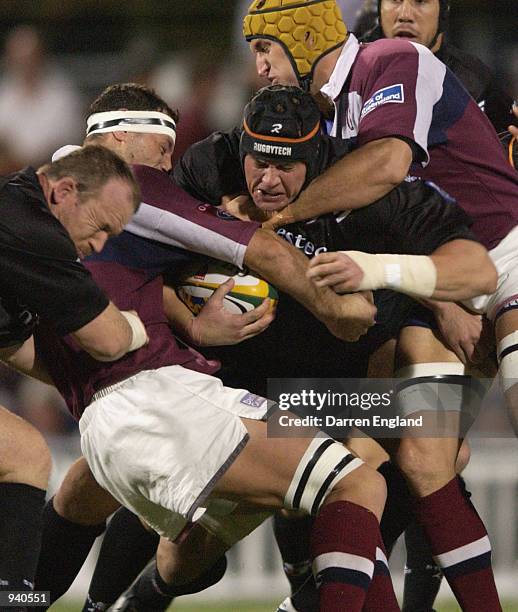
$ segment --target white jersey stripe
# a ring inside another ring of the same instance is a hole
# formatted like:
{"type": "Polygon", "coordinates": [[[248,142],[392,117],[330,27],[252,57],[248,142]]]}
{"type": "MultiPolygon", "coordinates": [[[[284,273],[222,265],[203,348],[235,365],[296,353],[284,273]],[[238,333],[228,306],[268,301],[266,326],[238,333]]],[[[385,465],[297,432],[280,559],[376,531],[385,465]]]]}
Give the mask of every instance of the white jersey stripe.
{"type": "Polygon", "coordinates": [[[441,99],[443,92],[443,86],[446,70],[446,66],[435,57],[429,49],[420,44],[412,43],[419,55],[415,97],[416,97],[416,118],[414,128],[414,136],[415,142],[427,153],[427,159],[423,162],[423,166],[427,165],[429,161],[428,148],[428,133],[431,125],[434,105],[441,99]]]}
{"type": "Polygon", "coordinates": [[[225,237],[218,233],[197,224],[171,212],[141,202],[139,209],[125,229],[127,231],[138,236],[212,257],[242,267],[247,246],[225,237]]]}

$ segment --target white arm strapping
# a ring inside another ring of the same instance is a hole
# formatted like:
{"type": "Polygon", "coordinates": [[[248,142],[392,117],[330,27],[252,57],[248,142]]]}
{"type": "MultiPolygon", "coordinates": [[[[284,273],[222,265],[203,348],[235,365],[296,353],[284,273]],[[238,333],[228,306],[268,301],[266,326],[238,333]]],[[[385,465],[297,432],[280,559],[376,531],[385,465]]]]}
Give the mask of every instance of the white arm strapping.
{"type": "Polygon", "coordinates": [[[356,251],[341,251],[351,259],[362,269],[364,276],[357,290],[372,290],[384,288],[391,289],[416,297],[431,297],[435,291],[437,279],[437,272],[436,267],[430,257],[421,255],[372,254],[356,251]]]}
{"type": "Polygon", "coordinates": [[[135,313],[127,311],[122,311],[121,314],[127,321],[132,331],[132,340],[127,352],[133,351],[143,346],[147,343],[148,339],[147,333],[144,325],[140,319],[135,313]]]}

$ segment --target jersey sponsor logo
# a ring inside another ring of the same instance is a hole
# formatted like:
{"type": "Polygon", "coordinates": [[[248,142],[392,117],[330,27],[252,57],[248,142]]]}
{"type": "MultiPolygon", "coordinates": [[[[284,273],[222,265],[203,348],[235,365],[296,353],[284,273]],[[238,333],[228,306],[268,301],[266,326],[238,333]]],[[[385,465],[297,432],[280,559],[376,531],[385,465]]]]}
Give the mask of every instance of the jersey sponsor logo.
{"type": "Polygon", "coordinates": [[[403,84],[395,84],[381,89],[374,93],[374,94],[370,99],[366,101],[361,112],[360,120],[362,119],[368,114],[380,106],[389,103],[404,103],[405,100],[404,95],[404,89],[403,84]]]}
{"type": "Polygon", "coordinates": [[[266,144],[262,143],[254,142],[253,149],[256,152],[262,153],[268,155],[292,156],[292,147],[287,146],[273,145],[266,144]]]}
{"type": "Polygon", "coordinates": [[[245,405],[258,408],[261,407],[266,400],[264,397],[251,393],[247,393],[239,402],[245,405]]]}
{"type": "Polygon", "coordinates": [[[271,133],[280,133],[281,130],[283,126],[283,125],[279,123],[277,124],[273,124],[272,126],[271,133]]]}
{"type": "Polygon", "coordinates": [[[287,231],[283,228],[277,229],[277,234],[291,244],[300,250],[303,251],[306,256],[311,257],[323,252],[327,252],[327,247],[323,246],[318,246],[309,240],[302,234],[297,234],[287,231]]]}

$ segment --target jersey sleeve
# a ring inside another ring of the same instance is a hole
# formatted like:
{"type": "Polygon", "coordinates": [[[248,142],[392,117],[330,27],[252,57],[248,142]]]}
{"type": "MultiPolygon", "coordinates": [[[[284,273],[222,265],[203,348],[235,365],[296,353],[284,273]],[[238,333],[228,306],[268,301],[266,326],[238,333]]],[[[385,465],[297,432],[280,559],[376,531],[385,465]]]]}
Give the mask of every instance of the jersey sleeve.
{"type": "Polygon", "coordinates": [[[381,40],[371,44],[360,58],[362,71],[365,75],[362,87],[358,137],[359,146],[386,137],[397,137],[405,140],[413,147],[415,160],[424,164],[428,163],[428,138],[435,104],[439,101],[442,95],[446,68],[426,47],[405,41],[381,40]]]}
{"type": "Polygon", "coordinates": [[[9,296],[15,296],[20,303],[25,305],[51,324],[59,335],[65,335],[79,329],[91,321],[107,307],[109,302],[106,296],[94,282],[86,268],[77,260],[72,245],[67,249],[64,236],[61,241],[62,245],[59,251],[50,252],[44,247],[47,236],[40,236],[38,240],[39,248],[20,249],[4,245],[0,246],[0,276],[2,280],[2,292],[9,296]]]}
{"type": "Polygon", "coordinates": [[[189,147],[175,166],[173,174],[175,181],[186,191],[195,198],[208,202],[216,206],[220,204],[222,196],[238,194],[247,190],[239,155],[239,144],[241,131],[238,127],[226,132],[216,132],[205,139],[189,147]]]}
{"type": "Polygon", "coordinates": [[[416,180],[412,182],[405,182],[395,189],[388,195],[390,211],[390,221],[387,227],[387,233],[390,252],[397,253],[423,255],[428,255],[445,243],[457,239],[478,241],[470,229],[472,222],[467,213],[449,196],[432,183],[416,180]]]}
{"type": "Polygon", "coordinates": [[[193,198],[184,191],[164,172],[145,166],[133,166],[134,172],[142,191],[142,202],[137,213],[126,227],[126,231],[154,241],[215,258],[242,267],[247,246],[260,225],[254,222],[241,221],[209,204],[193,198]]]}

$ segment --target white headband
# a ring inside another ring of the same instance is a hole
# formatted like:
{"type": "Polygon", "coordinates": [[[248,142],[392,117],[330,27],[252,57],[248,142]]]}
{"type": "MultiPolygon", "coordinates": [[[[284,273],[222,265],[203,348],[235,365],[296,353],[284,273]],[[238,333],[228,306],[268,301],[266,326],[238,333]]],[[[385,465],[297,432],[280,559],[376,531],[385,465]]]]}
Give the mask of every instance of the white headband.
{"type": "Polygon", "coordinates": [[[121,110],[117,111],[103,112],[92,114],[87,120],[87,128],[86,135],[88,135],[118,131],[125,131],[147,133],[155,133],[164,134],[170,137],[175,144],[176,136],[176,124],[172,118],[164,113],[153,111],[128,111],[121,110]]]}

